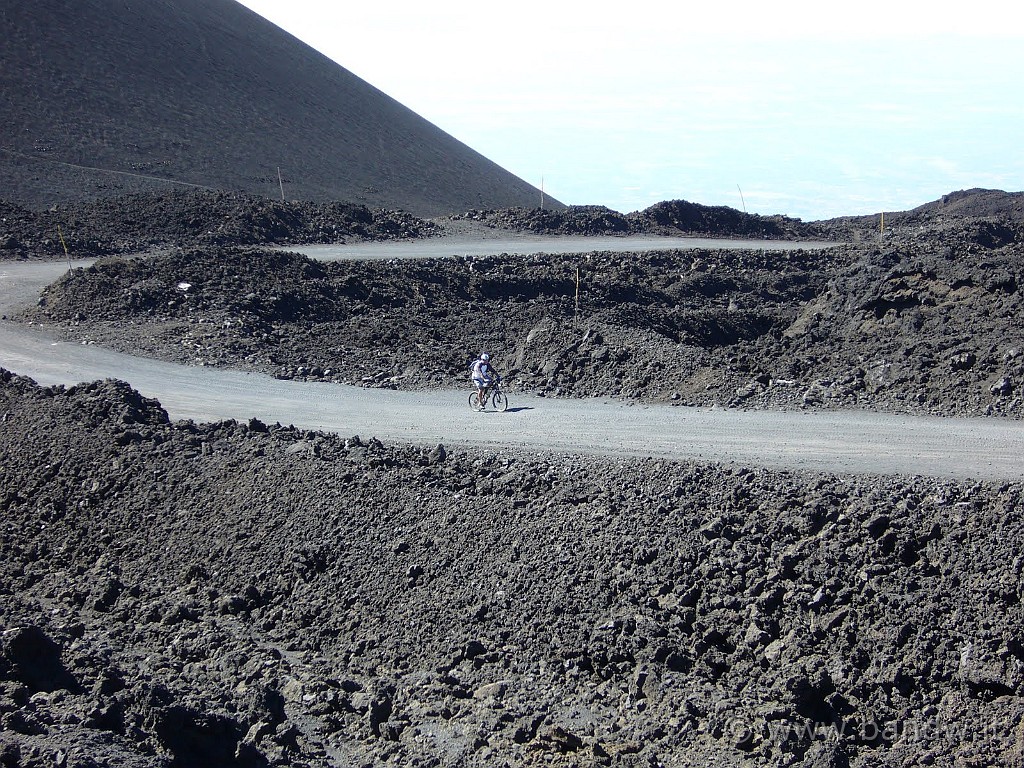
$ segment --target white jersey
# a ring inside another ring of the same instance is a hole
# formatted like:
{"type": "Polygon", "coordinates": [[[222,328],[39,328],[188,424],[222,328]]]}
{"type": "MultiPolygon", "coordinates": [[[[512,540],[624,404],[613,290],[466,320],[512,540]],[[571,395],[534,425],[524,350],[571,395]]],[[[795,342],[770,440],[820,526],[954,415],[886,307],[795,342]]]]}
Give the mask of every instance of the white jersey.
{"type": "Polygon", "coordinates": [[[471,372],[471,379],[489,383],[492,378],[492,374],[490,366],[488,362],[478,359],[473,364],[471,372]]]}

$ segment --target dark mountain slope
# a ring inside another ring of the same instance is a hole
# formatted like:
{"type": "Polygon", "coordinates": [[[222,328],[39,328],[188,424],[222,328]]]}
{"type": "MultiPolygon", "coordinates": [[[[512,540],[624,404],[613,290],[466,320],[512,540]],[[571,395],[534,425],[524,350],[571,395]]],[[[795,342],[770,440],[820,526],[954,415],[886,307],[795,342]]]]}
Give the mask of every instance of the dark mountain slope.
{"type": "Polygon", "coordinates": [[[0,10],[0,83],[5,99],[0,169],[7,183],[0,196],[33,207],[173,186],[160,180],[280,197],[277,167],[281,167],[288,199],[341,200],[432,215],[483,207],[534,206],[541,193],[287,33],[232,0],[41,0],[30,3],[7,3],[0,10]]]}

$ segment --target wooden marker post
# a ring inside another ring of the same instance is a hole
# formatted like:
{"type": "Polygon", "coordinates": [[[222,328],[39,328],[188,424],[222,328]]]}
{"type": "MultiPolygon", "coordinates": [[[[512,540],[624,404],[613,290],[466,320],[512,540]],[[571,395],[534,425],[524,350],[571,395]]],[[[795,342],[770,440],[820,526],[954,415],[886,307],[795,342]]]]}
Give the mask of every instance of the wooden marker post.
{"type": "Polygon", "coordinates": [[[60,224],[58,222],[57,226],[59,238],[65,253],[66,257],[68,261],[68,271],[70,272],[72,269],[70,255],[69,250],[66,244],[61,228],[60,224]]]}
{"type": "Polygon", "coordinates": [[[580,283],[580,270],[578,266],[576,269],[575,292],[574,325],[578,326],[579,303],[580,283]]]}

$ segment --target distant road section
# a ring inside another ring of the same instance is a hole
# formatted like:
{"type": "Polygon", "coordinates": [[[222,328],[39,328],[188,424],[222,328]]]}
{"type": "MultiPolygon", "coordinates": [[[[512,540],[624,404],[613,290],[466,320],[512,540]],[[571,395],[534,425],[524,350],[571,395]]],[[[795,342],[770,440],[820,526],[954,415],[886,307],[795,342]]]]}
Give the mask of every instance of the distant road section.
{"type": "Polygon", "coordinates": [[[375,242],[334,245],[321,245],[286,247],[289,251],[301,253],[322,261],[392,259],[397,258],[436,258],[470,256],[474,257],[505,253],[522,255],[553,254],[581,254],[591,252],[640,252],[705,249],[714,250],[818,250],[839,245],[835,242],[720,239],[710,238],[640,236],[551,236],[545,237],[525,235],[512,239],[503,231],[493,239],[482,239],[478,237],[456,237],[397,242],[375,242]]]}
{"type": "MultiPolygon", "coordinates": [[[[391,441],[608,455],[661,457],[676,460],[694,459],[745,465],[847,473],[872,473],[1019,481],[1024,473],[1024,423],[1006,420],[925,418],[861,412],[771,412],[640,405],[600,399],[550,399],[510,391],[511,408],[504,414],[470,412],[464,391],[399,392],[330,384],[281,381],[269,376],[217,369],[188,367],[119,354],[100,347],[56,342],[36,328],[0,321],[0,366],[47,384],[71,384],[110,377],[125,380],[145,395],[158,398],[173,418],[189,418],[201,421],[250,418],[391,441]]],[[[0,315],[35,301],[41,288],[67,270],[67,262],[0,263],[0,315]]],[[[426,246],[460,252],[462,247],[425,241],[381,248],[376,257],[399,258],[418,249],[421,256],[439,256],[422,250],[426,246]]],[[[545,252],[563,252],[545,240],[545,252]]],[[[334,258],[375,258],[338,253],[334,258]]],[[[576,238],[593,247],[594,238],[576,238]]]]}

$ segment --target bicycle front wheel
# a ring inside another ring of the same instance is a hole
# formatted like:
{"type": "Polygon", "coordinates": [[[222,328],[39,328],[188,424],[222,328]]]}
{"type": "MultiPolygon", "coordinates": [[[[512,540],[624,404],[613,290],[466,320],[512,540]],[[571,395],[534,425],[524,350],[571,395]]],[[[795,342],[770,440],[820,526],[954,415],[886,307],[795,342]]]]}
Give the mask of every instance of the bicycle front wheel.
{"type": "Polygon", "coordinates": [[[492,397],[492,404],[495,410],[503,412],[507,409],[508,405],[507,399],[504,393],[499,391],[494,393],[492,397]]]}

